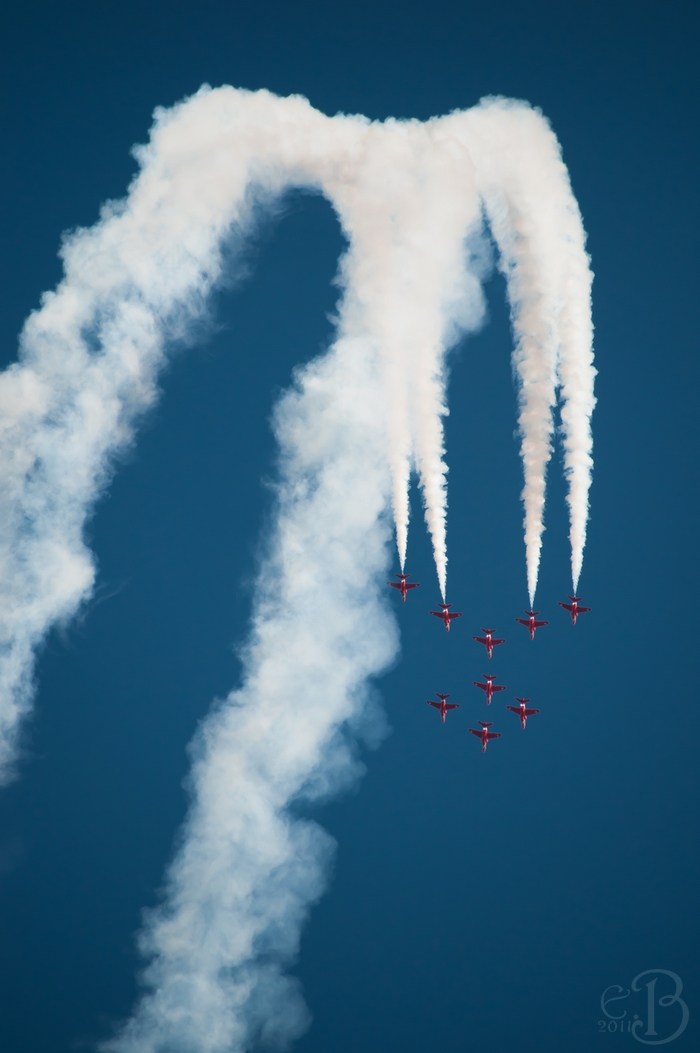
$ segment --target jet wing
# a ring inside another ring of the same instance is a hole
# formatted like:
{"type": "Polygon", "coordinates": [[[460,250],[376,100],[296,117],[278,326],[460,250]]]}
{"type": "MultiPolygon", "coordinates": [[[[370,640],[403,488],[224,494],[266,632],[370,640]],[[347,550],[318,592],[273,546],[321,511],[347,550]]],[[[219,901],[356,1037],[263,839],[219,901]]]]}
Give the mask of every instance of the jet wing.
{"type": "Polygon", "coordinates": [[[494,733],[486,732],[486,737],[488,740],[493,739],[500,737],[501,737],[501,733],[494,733]]]}
{"type": "MultiPolygon", "coordinates": [[[[517,618],[515,618],[515,621],[520,624],[524,626],[529,628],[530,624],[528,620],[517,618]]],[[[535,623],[535,625],[542,624],[547,624],[545,623],[535,623]]]]}
{"type": "Polygon", "coordinates": [[[430,611],[429,613],[434,616],[439,617],[437,618],[443,619],[444,617],[443,613],[441,612],[430,611]]]}
{"type": "Polygon", "coordinates": [[[446,709],[449,710],[460,708],[460,704],[446,704],[446,709]]]}
{"type": "Polygon", "coordinates": [[[548,621],[534,621],[533,625],[536,629],[537,628],[545,626],[549,624],[548,621]]]}
{"type": "Polygon", "coordinates": [[[498,645],[502,644],[506,642],[505,639],[492,639],[491,641],[491,645],[498,645]]]}
{"type": "MultiPolygon", "coordinates": [[[[430,700],[426,700],[427,704],[428,704],[435,708],[439,710],[441,709],[441,703],[430,700]]],[[[447,708],[452,708],[451,706],[447,708]]]]}
{"type": "MultiPolygon", "coordinates": [[[[396,589],[400,590],[401,588],[401,584],[396,582],[387,581],[387,585],[396,589]]],[[[413,586],[409,586],[407,587],[411,587],[413,586]]]]}
{"type": "Polygon", "coordinates": [[[525,709],[524,712],[524,716],[528,716],[536,714],[540,712],[539,709],[525,709]]]}
{"type": "Polygon", "coordinates": [[[492,691],[494,692],[506,690],[506,686],[504,685],[492,685],[492,691]]]}
{"type": "Polygon", "coordinates": [[[579,606],[577,609],[579,613],[591,612],[591,608],[588,608],[579,606]]]}
{"type": "Polygon", "coordinates": [[[450,613],[449,611],[446,616],[451,620],[462,616],[462,613],[458,612],[450,613]]]}
{"type": "Polygon", "coordinates": [[[404,586],[407,589],[411,589],[415,588],[420,587],[420,583],[408,583],[406,582],[404,586]]]}
{"type": "Polygon", "coordinates": [[[481,738],[482,737],[482,733],[481,732],[471,728],[468,728],[468,731],[477,737],[481,738]]]}
{"type": "Polygon", "coordinates": [[[479,642],[487,646],[491,645],[489,640],[485,638],[481,638],[474,636],[473,635],[473,639],[477,642],[479,642]]]}
{"type": "Polygon", "coordinates": [[[508,705],[505,707],[510,711],[519,715],[520,715],[520,711],[521,712],[519,708],[508,705]]]}
{"type": "MultiPolygon", "coordinates": [[[[572,613],[573,607],[573,606],[569,604],[564,603],[560,601],[558,601],[558,605],[572,613]]],[[[578,608],[579,612],[582,608],[578,608]]]]}

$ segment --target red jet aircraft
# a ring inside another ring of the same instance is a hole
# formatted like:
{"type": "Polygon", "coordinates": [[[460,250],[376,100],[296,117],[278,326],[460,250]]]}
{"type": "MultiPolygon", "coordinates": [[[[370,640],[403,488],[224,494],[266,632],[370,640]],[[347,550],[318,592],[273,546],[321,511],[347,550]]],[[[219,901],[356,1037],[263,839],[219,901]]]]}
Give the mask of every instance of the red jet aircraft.
{"type": "Polygon", "coordinates": [[[399,582],[386,582],[389,586],[400,591],[402,597],[402,601],[405,602],[408,590],[420,587],[420,583],[408,583],[406,579],[410,576],[409,575],[403,574],[395,574],[396,577],[400,579],[399,582]]]}
{"type": "Polygon", "coordinates": [[[535,620],[537,615],[539,612],[535,611],[525,610],[524,612],[529,616],[528,620],[517,618],[514,620],[529,629],[530,639],[534,640],[535,636],[535,632],[537,628],[548,625],[548,621],[539,621],[535,620]]]}
{"type": "Polygon", "coordinates": [[[501,737],[501,733],[492,733],[487,730],[492,724],[492,722],[484,722],[479,720],[478,722],[481,726],[482,730],[480,731],[470,728],[468,729],[470,733],[480,738],[482,745],[482,753],[486,752],[488,741],[495,738],[501,737]]]}
{"type": "Polygon", "coordinates": [[[578,614],[591,611],[591,608],[579,606],[580,597],[572,596],[567,597],[572,601],[570,605],[559,601],[558,605],[567,610],[571,614],[572,622],[575,626],[578,614]]]}
{"type": "Polygon", "coordinates": [[[426,700],[427,704],[428,704],[440,711],[442,723],[445,723],[447,710],[459,708],[459,704],[448,704],[445,700],[451,696],[448,694],[435,693],[440,700],[440,702],[435,702],[431,700],[426,700]]]}
{"type": "Polygon", "coordinates": [[[444,621],[446,632],[450,630],[450,620],[463,616],[461,612],[449,612],[449,609],[453,604],[438,603],[438,605],[441,609],[441,611],[430,611],[430,614],[444,621]]]}
{"type": "Polygon", "coordinates": [[[520,703],[519,707],[507,706],[506,708],[520,717],[521,725],[522,729],[525,730],[527,719],[530,716],[541,712],[537,709],[529,709],[525,707],[530,700],[528,699],[523,699],[516,696],[516,700],[520,703]]]}
{"type": "Polygon", "coordinates": [[[474,636],[473,639],[482,644],[486,647],[488,658],[491,659],[494,646],[502,644],[506,642],[505,639],[493,639],[492,634],[496,631],[492,629],[486,629],[482,627],[482,632],[486,635],[483,637],[478,637],[474,636]]]}
{"type": "Polygon", "coordinates": [[[498,678],[494,675],[482,674],[487,683],[473,682],[474,685],[483,690],[486,694],[486,702],[490,705],[492,697],[495,692],[501,691],[506,689],[506,686],[494,685],[492,681],[498,678]]]}

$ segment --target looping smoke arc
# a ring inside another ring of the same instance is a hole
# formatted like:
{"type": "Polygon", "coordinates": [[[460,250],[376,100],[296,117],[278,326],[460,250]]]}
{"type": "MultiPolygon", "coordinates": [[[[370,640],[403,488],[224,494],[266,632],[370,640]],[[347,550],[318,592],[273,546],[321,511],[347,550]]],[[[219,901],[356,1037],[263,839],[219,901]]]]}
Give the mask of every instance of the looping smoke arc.
{"type": "Polygon", "coordinates": [[[516,345],[514,363],[519,378],[528,588],[534,598],[541,544],[546,466],[551,454],[554,403],[560,388],[565,469],[568,475],[574,588],[581,570],[591,466],[590,414],[594,406],[589,271],[583,228],[557,142],[545,119],[526,104],[497,98],[426,123],[321,115],[302,98],[224,88],[203,90],[173,109],[157,111],[149,145],[137,150],[141,170],[124,201],[107,205],[95,227],[74,233],[63,246],[65,277],[25,324],[19,362],[0,375],[0,763],[9,778],[19,719],[31,704],[32,650],[56,620],[69,618],[92,589],[95,569],[82,539],[85,520],[108,480],[116,451],[131,441],[138,418],[153,402],[167,349],[201,313],[222,269],[221,246],[249,236],[255,210],[293,186],[314,186],[331,200],[348,241],[336,340],[327,353],[303,369],[275,412],[281,475],[274,542],[260,578],[242,685],[204,723],[193,747],[192,803],[179,850],[169,869],[164,903],[147,918],[140,945],[150,962],[143,979],[147,989],[133,1016],[106,1049],[128,1053],[243,1050],[257,1037],[283,1044],[305,1027],[304,1003],[283,970],[296,951],[301,923],[322,887],[331,840],[317,825],[291,816],[289,802],[330,793],[358,773],[349,732],[372,725],[367,684],[397,653],[396,629],[379,597],[378,582],[389,557],[385,508],[392,506],[401,567],[406,561],[410,472],[418,474],[442,595],[446,589],[445,351],[461,334],[477,327],[484,311],[480,283],[464,244],[487,217],[508,283],[516,345]]]}

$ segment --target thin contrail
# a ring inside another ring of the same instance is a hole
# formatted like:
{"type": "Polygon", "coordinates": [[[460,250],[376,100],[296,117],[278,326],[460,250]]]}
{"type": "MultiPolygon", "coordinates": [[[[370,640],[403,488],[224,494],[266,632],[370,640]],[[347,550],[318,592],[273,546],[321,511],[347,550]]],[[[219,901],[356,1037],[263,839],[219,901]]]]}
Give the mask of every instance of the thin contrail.
{"type": "Polygon", "coordinates": [[[406,562],[409,475],[417,471],[442,595],[446,593],[445,353],[460,333],[476,329],[484,315],[480,281],[464,245],[487,215],[507,274],[517,343],[514,362],[520,378],[528,586],[534,596],[555,394],[561,384],[575,581],[583,549],[590,475],[590,413],[593,408],[589,272],[580,220],[555,139],[543,118],[524,104],[490,99],[472,110],[424,123],[325,117],[303,100],[225,88],[203,90],[171,110],[158,110],[149,145],[136,151],[142,168],[124,202],[107,206],[95,228],[74,233],[64,246],[65,278],[24,326],[20,363],[0,375],[0,760],[9,774],[19,717],[31,700],[32,649],[57,619],[70,617],[91,589],[95,570],[82,538],[85,521],[109,478],[115,452],[131,441],[138,418],[153,402],[167,349],[203,311],[221,272],[221,246],[248,236],[256,209],[292,186],[315,186],[332,202],[349,243],[340,274],[343,290],[336,341],[326,354],[300,371],[276,412],[280,482],[275,534],[260,574],[242,684],[204,721],[193,748],[192,804],[168,878],[163,906],[147,917],[140,945],[147,958],[146,991],[131,1019],[105,1048],[126,1053],[244,1050],[258,1036],[284,1044],[305,1026],[304,1003],[283,970],[297,949],[302,920],[322,889],[331,840],[316,824],[293,817],[290,804],[330,793],[356,776],[352,734],[377,724],[366,684],[393,660],[399,642],[377,588],[388,559],[387,507],[393,507],[401,567],[406,562]]]}

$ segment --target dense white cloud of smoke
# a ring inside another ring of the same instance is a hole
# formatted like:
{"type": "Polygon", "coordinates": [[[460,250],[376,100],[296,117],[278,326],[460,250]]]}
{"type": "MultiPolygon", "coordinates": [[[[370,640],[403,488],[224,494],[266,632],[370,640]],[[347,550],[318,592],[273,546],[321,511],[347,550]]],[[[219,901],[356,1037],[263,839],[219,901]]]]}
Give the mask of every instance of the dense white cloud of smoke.
{"type": "Polygon", "coordinates": [[[401,566],[406,560],[409,473],[418,472],[442,595],[446,594],[446,499],[443,427],[446,347],[479,324],[483,311],[478,269],[470,267],[464,240],[480,228],[484,206],[507,273],[517,341],[515,360],[520,379],[529,588],[534,595],[556,388],[562,383],[565,456],[570,488],[574,577],[580,569],[587,510],[593,373],[590,355],[590,280],[580,220],[555,140],[544,120],[527,106],[497,100],[423,124],[320,115],[305,99],[209,88],[169,111],[158,111],[150,143],[137,152],[142,169],[124,202],[106,207],[96,227],[75,233],[64,246],[65,278],[24,327],[20,362],[0,376],[0,758],[8,774],[19,717],[29,705],[33,647],[57,619],[69,617],[93,587],[93,564],[81,538],[85,519],[107,480],[115,452],[131,440],[137,417],[152,403],[167,348],[202,311],[221,270],[221,244],[238,242],[249,232],[256,207],[295,185],[316,186],[333,203],[347,238],[337,339],[327,354],[301,371],[275,416],[282,461],[278,515],[271,553],[261,572],[242,687],[217,707],[201,728],[194,751],[191,810],[168,878],[164,905],[148,917],[142,937],[147,989],[132,1019],[107,1048],[124,1053],[244,1050],[256,1034],[283,1043],[303,1028],[306,1010],[283,967],[295,953],[302,919],[320,891],[331,841],[317,825],[292,816],[293,801],[330,792],[358,771],[344,728],[368,727],[367,684],[397,653],[396,631],[377,594],[388,557],[387,507],[393,508],[401,566]]]}

